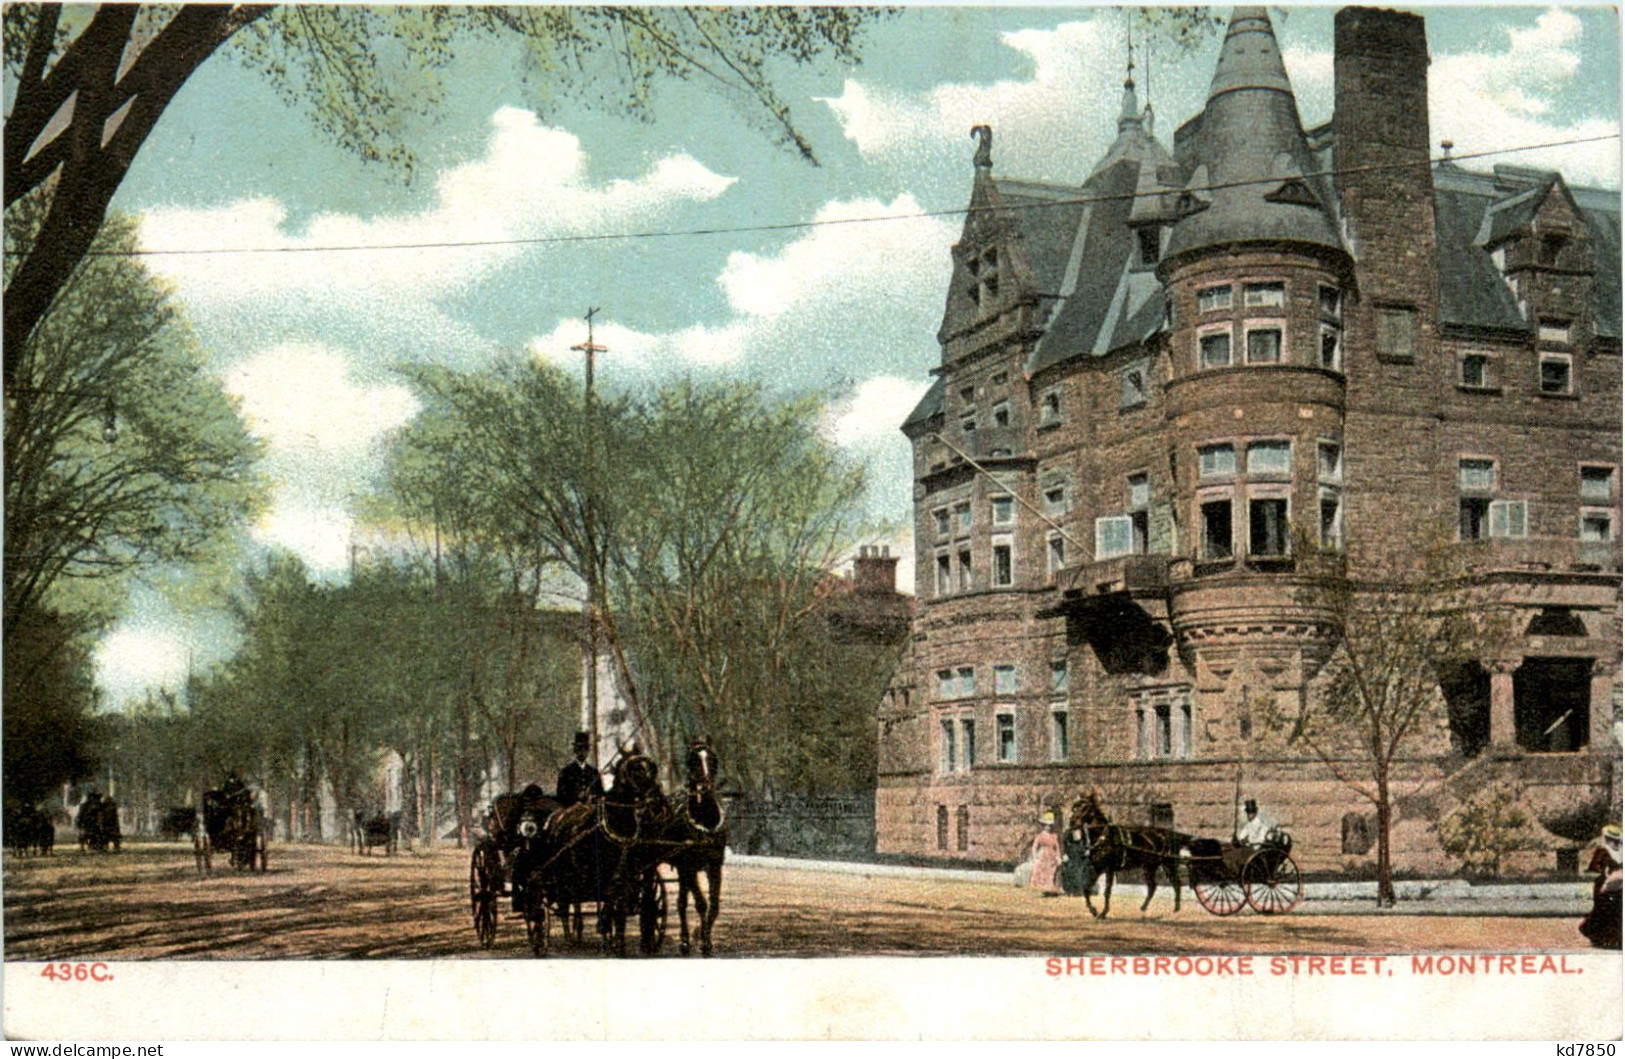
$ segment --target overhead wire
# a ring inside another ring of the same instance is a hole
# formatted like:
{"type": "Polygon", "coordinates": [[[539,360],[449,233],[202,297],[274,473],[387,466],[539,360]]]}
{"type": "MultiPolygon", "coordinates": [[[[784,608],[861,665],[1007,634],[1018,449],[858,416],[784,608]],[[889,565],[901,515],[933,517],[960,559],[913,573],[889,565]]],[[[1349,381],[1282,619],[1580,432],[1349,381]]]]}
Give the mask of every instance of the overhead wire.
{"type": "MultiPolygon", "coordinates": [[[[986,207],[968,207],[848,217],[740,225],[473,240],[445,240],[399,243],[221,247],[105,249],[88,251],[86,257],[136,257],[413,251],[510,246],[562,245],[622,241],[688,238],[809,230],[817,228],[965,216],[985,212],[1017,212],[1126,201],[1179,193],[1202,193],[1263,184],[1279,184],[1284,177],[1275,175],[1182,188],[1072,196],[1045,201],[986,207]]],[[[1306,180],[1415,168],[1425,164],[1431,169],[1440,164],[1621,139],[1616,133],[1429,158],[1428,162],[1404,161],[1313,171],[1301,175],[1306,180]]],[[[23,252],[7,250],[5,256],[18,256],[23,252]]]]}

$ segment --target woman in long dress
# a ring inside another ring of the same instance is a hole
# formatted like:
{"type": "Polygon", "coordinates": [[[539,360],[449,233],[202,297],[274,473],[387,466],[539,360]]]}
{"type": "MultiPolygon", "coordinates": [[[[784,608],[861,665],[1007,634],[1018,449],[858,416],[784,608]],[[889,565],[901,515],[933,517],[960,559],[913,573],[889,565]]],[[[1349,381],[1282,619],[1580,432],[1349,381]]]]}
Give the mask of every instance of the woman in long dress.
{"type": "Polygon", "coordinates": [[[1043,830],[1035,837],[1032,848],[1033,870],[1029,886],[1043,893],[1046,898],[1059,895],[1058,873],[1061,861],[1059,838],[1056,833],[1054,813],[1045,813],[1043,830]]]}

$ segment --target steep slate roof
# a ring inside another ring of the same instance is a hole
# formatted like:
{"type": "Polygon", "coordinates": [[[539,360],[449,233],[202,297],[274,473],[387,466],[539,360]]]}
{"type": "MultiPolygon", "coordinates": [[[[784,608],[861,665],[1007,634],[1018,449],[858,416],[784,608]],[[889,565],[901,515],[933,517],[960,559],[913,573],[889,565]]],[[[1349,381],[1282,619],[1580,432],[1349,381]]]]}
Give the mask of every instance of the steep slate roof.
{"type": "Polygon", "coordinates": [[[1322,190],[1315,189],[1306,175],[1316,171],[1270,20],[1263,7],[1237,7],[1230,21],[1201,121],[1183,138],[1180,162],[1188,167],[1193,198],[1207,205],[1174,225],[1166,252],[1168,256],[1215,246],[1252,241],[1287,241],[1342,248],[1322,190]]]}
{"type": "Polygon", "coordinates": [[[923,425],[943,411],[946,385],[943,377],[938,376],[903,423],[903,429],[906,431],[914,426],[923,425]]]}
{"type": "MultiPolygon", "coordinates": [[[[1015,228],[1041,302],[1041,335],[1025,368],[1029,376],[1068,359],[1099,356],[1145,341],[1164,327],[1164,292],[1152,269],[1138,266],[1133,222],[1174,221],[1162,257],[1202,247],[1244,241],[1287,241],[1342,248],[1332,167],[1336,125],[1329,123],[1305,134],[1265,8],[1238,7],[1232,17],[1204,110],[1177,130],[1173,156],[1158,142],[1137,104],[1132,79],[1126,84],[1117,140],[1081,187],[979,175],[978,191],[1015,228]],[[1196,194],[1206,207],[1176,220],[1167,207],[1184,187],[1261,179],[1266,181],[1196,194]]],[[[1529,222],[1556,175],[1514,166],[1497,166],[1495,175],[1472,173],[1445,162],[1434,169],[1441,321],[1447,324],[1525,332],[1529,329],[1489,253],[1494,244],[1529,222]]],[[[1596,334],[1621,338],[1621,210],[1618,192],[1568,187],[1590,227],[1598,265],[1594,285],[1596,334]]],[[[922,424],[943,412],[945,384],[939,377],[906,420],[905,428],[922,424]]],[[[974,307],[950,294],[944,330],[974,322],[974,307]]],[[[956,262],[952,291],[960,290],[966,277],[956,262]]]]}
{"type": "MultiPolygon", "coordinates": [[[[1495,174],[1472,173],[1452,163],[1441,163],[1434,170],[1441,322],[1478,328],[1526,331],[1532,326],[1520,314],[1516,301],[1490,255],[1494,246],[1529,223],[1556,179],[1555,174],[1501,166],[1495,174]]],[[[1620,200],[1617,192],[1569,187],[1590,230],[1595,255],[1594,298],[1595,329],[1598,337],[1621,338],[1620,200]]]]}

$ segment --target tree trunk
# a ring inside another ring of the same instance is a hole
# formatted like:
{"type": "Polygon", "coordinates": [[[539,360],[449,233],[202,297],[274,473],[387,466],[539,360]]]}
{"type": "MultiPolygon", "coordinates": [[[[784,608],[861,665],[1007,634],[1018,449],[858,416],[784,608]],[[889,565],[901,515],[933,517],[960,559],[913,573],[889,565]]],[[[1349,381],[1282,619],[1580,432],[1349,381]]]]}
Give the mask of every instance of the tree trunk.
{"type": "Polygon", "coordinates": [[[1392,908],[1397,901],[1392,878],[1391,835],[1392,813],[1387,768],[1379,768],[1377,776],[1377,800],[1376,804],[1378,839],[1378,905],[1382,908],[1392,908]]]}

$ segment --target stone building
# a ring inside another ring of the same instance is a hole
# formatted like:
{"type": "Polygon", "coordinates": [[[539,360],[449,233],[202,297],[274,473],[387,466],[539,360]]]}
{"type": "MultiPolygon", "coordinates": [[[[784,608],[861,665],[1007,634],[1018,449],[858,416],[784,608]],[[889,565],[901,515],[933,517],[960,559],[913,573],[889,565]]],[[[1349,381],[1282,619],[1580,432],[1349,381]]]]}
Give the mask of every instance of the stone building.
{"type": "Polygon", "coordinates": [[[1463,797],[1503,779],[1521,789],[1544,827],[1526,867],[1566,868],[1617,805],[1620,608],[1620,237],[1618,193],[1571,186],[1560,174],[1500,164],[1485,173],[1430,156],[1424,19],[1386,10],[1346,8],[1335,19],[1335,118],[1305,132],[1266,10],[1238,7],[1229,23],[1205,107],[1162,144],[1128,80],[1115,142],[1079,187],[995,176],[991,130],[980,129],[969,212],[953,257],[935,384],[902,426],[913,445],[918,599],[908,655],[881,708],[877,838],[879,851],[978,860],[1017,860],[1044,810],[1096,786],[1123,819],[1228,837],[1240,788],[1293,833],[1305,869],[1354,868],[1374,857],[1371,810],[1304,747],[1266,734],[1260,718],[1312,695],[1329,650],[1327,616],[1304,602],[1317,577],[1379,580],[1432,546],[1463,555],[1518,631],[1507,650],[1461,667],[1397,767],[1397,867],[1448,871],[1435,825],[1463,797]]]}

